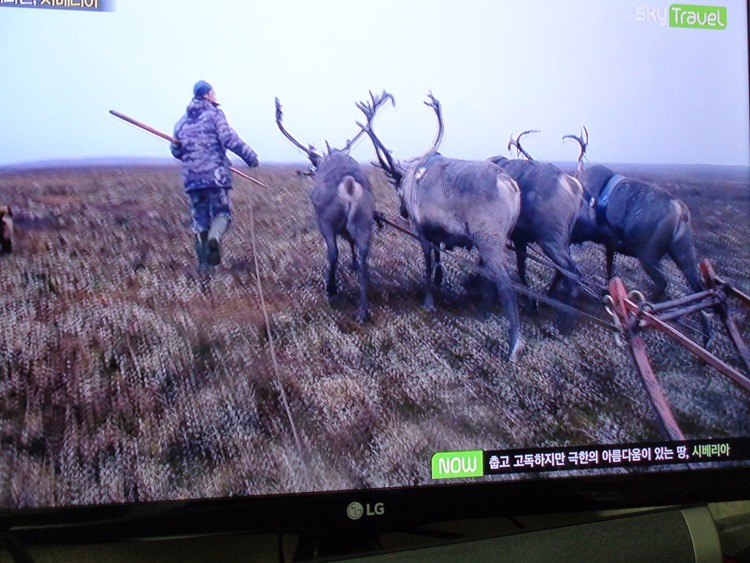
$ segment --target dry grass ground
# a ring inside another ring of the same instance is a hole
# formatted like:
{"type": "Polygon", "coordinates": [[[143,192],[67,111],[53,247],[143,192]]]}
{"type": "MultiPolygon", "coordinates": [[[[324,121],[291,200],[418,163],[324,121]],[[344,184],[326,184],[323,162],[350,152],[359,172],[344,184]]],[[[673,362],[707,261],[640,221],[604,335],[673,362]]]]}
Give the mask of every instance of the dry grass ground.
{"type": "MultiPolygon", "coordinates": [[[[307,196],[313,181],[295,174],[295,167],[260,167],[255,175],[273,188],[269,192],[238,180],[234,191],[235,225],[226,239],[223,264],[207,282],[196,274],[186,206],[177,168],[113,167],[0,172],[0,202],[14,206],[17,234],[15,253],[0,260],[0,507],[97,503],[410,485],[430,482],[430,456],[442,450],[627,442],[662,439],[651,405],[626,353],[607,331],[582,320],[569,335],[559,333],[556,313],[546,309],[521,317],[529,347],[517,365],[505,362],[507,323],[499,308],[484,316],[475,283],[450,260],[436,314],[421,309],[422,258],[416,243],[390,229],[376,232],[371,255],[371,322],[356,324],[356,276],[348,269],[349,245],[342,245],[341,298],[329,304],[322,287],[326,256],[307,196]],[[301,446],[296,442],[273,369],[256,287],[250,241],[249,206],[254,204],[261,275],[280,366],[280,377],[301,446]]],[[[750,396],[663,338],[648,335],[649,352],[677,419],[689,438],[747,435],[750,425],[750,396]]],[[[750,187],[747,182],[660,178],[660,183],[686,201],[692,210],[700,258],[713,257],[719,274],[747,291],[750,266],[750,187]]],[[[574,251],[583,271],[603,276],[603,250],[585,245],[574,251]]],[[[629,287],[648,288],[647,278],[632,259],[617,260],[629,287]]],[[[376,171],[372,171],[378,208],[396,211],[395,196],[376,171]]],[[[665,261],[671,297],[684,293],[685,283],[673,265],[665,261]]],[[[727,339],[717,337],[717,353],[739,366],[727,339]]],[[[532,264],[533,286],[544,289],[551,274],[532,264]]],[[[737,318],[747,335],[748,314],[737,318]]]]}

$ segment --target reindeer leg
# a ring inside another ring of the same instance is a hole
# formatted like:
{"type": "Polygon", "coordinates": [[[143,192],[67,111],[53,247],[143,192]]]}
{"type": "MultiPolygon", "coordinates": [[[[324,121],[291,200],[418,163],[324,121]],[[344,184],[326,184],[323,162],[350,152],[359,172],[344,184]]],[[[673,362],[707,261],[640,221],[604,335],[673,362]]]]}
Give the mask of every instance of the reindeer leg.
{"type": "MultiPolygon", "coordinates": [[[[565,245],[555,244],[541,244],[540,246],[547,257],[560,269],[575,275],[576,279],[572,279],[557,269],[553,280],[548,291],[548,295],[551,295],[554,287],[560,282],[562,282],[563,293],[562,300],[568,303],[572,303],[578,297],[578,287],[577,280],[581,276],[576,264],[573,260],[570,254],[569,247],[565,245]]],[[[560,311],[557,315],[557,322],[563,335],[569,335],[573,330],[574,326],[575,314],[560,311]]]]}
{"type": "Polygon", "coordinates": [[[435,311],[432,287],[432,249],[429,241],[421,241],[425,263],[425,293],[424,308],[429,311],[435,311]]]}
{"type": "MultiPolygon", "coordinates": [[[[477,274],[477,278],[478,288],[481,293],[482,303],[482,316],[486,319],[497,300],[497,290],[495,284],[490,282],[490,281],[485,275],[477,274]]],[[[483,257],[480,255],[477,266],[480,270],[485,270],[485,263],[483,257]]]]}
{"type": "MultiPolygon", "coordinates": [[[[527,242],[524,240],[514,240],[514,244],[516,255],[517,270],[520,281],[524,286],[528,287],[528,281],[526,276],[527,242]]],[[[536,312],[538,308],[538,302],[533,298],[529,296],[525,297],[525,298],[529,311],[536,312]]]]}
{"type": "Polygon", "coordinates": [[[349,240],[352,256],[352,264],[351,266],[352,270],[356,272],[358,268],[358,264],[356,248],[355,242],[353,238],[350,238],[349,240]]]}
{"type": "Polygon", "coordinates": [[[478,248],[495,283],[503,309],[510,323],[509,334],[509,361],[514,362],[519,358],[525,347],[525,340],[520,330],[520,316],[515,292],[511,286],[511,280],[507,268],[499,254],[498,249],[478,244],[478,248]]]}
{"type": "Polygon", "coordinates": [[[658,259],[650,256],[638,256],[639,260],[642,266],[648,275],[652,280],[653,284],[653,288],[650,300],[657,301],[661,299],[666,288],[667,284],[666,278],[659,268],[659,263],[658,259]]]}
{"type": "Polygon", "coordinates": [[[614,245],[606,245],[606,265],[607,281],[611,280],[615,276],[614,265],[615,249],[614,245]]]}
{"type": "Polygon", "coordinates": [[[547,292],[548,296],[553,296],[556,289],[564,276],[558,271],[556,271],[551,282],[547,292]]]}
{"type": "Polygon", "coordinates": [[[327,248],[327,257],[329,265],[326,287],[327,294],[331,297],[337,293],[336,273],[338,257],[338,252],[336,236],[332,229],[325,229],[322,232],[327,248]]]}
{"type": "Polygon", "coordinates": [[[581,277],[581,273],[577,265],[570,254],[570,247],[566,245],[552,248],[542,245],[542,249],[547,256],[560,268],[574,275],[574,279],[568,276],[559,271],[555,271],[555,276],[551,284],[547,294],[551,295],[554,288],[558,283],[562,282],[564,300],[571,303],[578,297],[578,281],[581,277]]]}
{"type": "Polygon", "coordinates": [[[520,280],[523,285],[528,287],[528,284],[526,274],[527,246],[526,241],[514,240],[514,245],[516,252],[517,271],[520,280]]]}
{"type": "Polygon", "coordinates": [[[360,323],[364,322],[368,317],[367,300],[368,272],[367,258],[368,254],[368,246],[359,246],[359,257],[358,272],[360,291],[360,306],[358,318],[360,323]]]}
{"type": "Polygon", "coordinates": [[[443,271],[441,263],[441,257],[440,252],[436,247],[433,251],[435,264],[434,273],[434,285],[436,289],[439,289],[441,286],[443,278],[443,271]]]}
{"type": "MultiPolygon", "coordinates": [[[[692,290],[697,293],[705,289],[696,266],[696,260],[692,236],[679,239],[673,242],[669,250],[669,255],[682,272],[692,290]]],[[[704,347],[708,347],[711,343],[712,335],[709,316],[705,311],[700,311],[700,319],[703,336],[704,347]]]]}
{"type": "MultiPolygon", "coordinates": [[[[564,246],[556,246],[541,244],[541,248],[545,255],[558,267],[579,277],[580,273],[570,254],[569,248],[564,246]]],[[[570,301],[574,300],[578,294],[578,286],[575,280],[569,278],[557,270],[547,293],[551,295],[555,287],[562,281],[566,299],[570,301]]]]}

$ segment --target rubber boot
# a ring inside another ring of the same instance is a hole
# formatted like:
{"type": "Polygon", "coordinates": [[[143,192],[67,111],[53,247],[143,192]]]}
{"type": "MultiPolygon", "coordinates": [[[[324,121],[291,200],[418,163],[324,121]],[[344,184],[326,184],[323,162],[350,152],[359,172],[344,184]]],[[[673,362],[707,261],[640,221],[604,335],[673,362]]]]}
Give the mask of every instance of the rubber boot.
{"type": "Polygon", "coordinates": [[[220,246],[221,238],[228,229],[230,221],[226,215],[219,215],[213,219],[208,235],[207,250],[207,263],[212,266],[215,266],[219,264],[221,260],[220,246]]]}
{"type": "Polygon", "coordinates": [[[207,249],[208,231],[204,231],[195,235],[194,244],[198,262],[198,267],[201,272],[205,271],[208,265],[207,258],[207,249]]]}

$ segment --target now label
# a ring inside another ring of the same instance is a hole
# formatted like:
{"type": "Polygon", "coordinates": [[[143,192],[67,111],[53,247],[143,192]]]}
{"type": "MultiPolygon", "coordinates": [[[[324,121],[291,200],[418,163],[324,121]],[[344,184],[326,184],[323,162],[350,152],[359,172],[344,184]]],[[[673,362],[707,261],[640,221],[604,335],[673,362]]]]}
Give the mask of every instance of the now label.
{"type": "Polygon", "coordinates": [[[484,471],[482,450],[469,451],[441,452],[435,454],[432,458],[432,479],[456,478],[471,477],[482,477],[484,471]]]}
{"type": "Polygon", "coordinates": [[[669,9],[670,15],[670,27],[692,28],[705,29],[717,29],[722,30],[727,28],[727,8],[720,6],[690,5],[686,4],[672,4],[669,9]]]}

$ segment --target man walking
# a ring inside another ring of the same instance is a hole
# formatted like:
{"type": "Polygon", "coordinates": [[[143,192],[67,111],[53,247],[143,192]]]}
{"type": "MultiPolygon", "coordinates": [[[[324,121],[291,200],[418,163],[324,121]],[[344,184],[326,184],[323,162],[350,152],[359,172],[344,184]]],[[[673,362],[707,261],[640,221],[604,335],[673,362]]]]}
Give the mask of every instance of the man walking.
{"type": "Polygon", "coordinates": [[[226,155],[227,149],[235,153],[250,167],[258,166],[257,155],[237,134],[229,125],[223,111],[219,109],[214,90],[206,81],[199,81],[194,86],[193,97],[184,115],[175,126],[174,137],[176,141],[171,146],[172,155],[182,161],[182,174],[185,191],[189,197],[192,214],[192,229],[195,235],[195,247],[200,270],[219,265],[221,257],[220,246],[222,237],[230,227],[232,219],[230,192],[232,187],[231,164],[226,155]]]}

